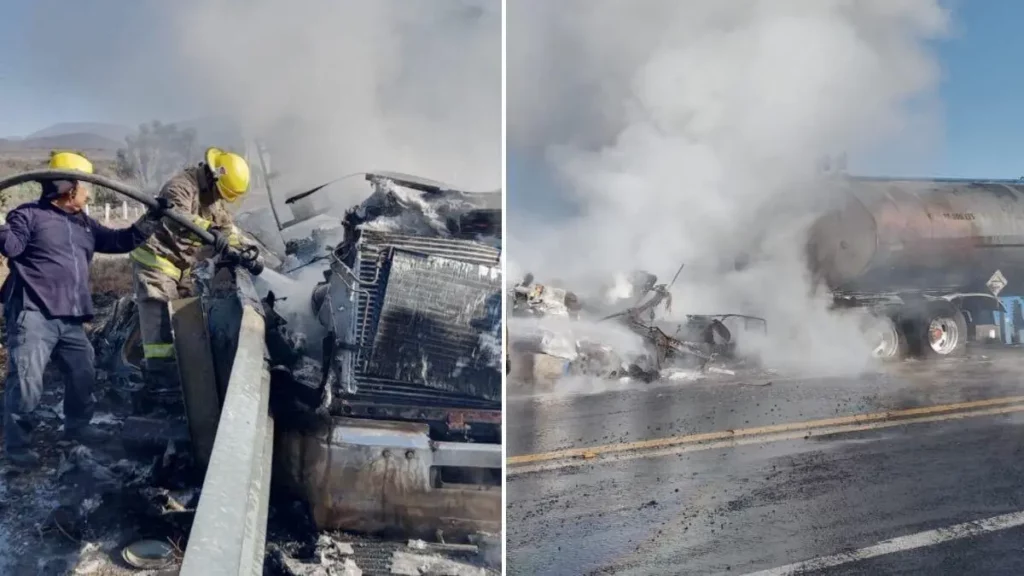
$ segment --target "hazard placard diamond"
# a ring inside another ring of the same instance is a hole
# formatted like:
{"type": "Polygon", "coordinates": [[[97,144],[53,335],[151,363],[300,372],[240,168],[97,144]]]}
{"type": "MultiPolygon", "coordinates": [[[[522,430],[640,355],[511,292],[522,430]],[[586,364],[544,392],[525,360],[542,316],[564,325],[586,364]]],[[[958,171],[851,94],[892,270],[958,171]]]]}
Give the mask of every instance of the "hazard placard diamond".
{"type": "Polygon", "coordinates": [[[986,285],[992,294],[996,296],[1004,289],[1008,282],[1000,270],[996,270],[995,272],[986,283],[986,285]]]}

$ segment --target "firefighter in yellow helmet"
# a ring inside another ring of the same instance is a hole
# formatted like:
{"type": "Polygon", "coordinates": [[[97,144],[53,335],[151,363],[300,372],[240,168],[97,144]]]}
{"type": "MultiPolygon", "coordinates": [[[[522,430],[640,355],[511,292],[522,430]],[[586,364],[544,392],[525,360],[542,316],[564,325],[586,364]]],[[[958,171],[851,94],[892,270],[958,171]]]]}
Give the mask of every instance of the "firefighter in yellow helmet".
{"type": "Polygon", "coordinates": [[[189,269],[199,261],[222,251],[229,246],[240,247],[245,243],[224,203],[235,203],[245,195],[249,187],[250,173],[248,165],[241,155],[210,147],[205,154],[205,161],[183,170],[164,184],[158,195],[168,207],[191,217],[194,222],[214,235],[216,241],[213,247],[205,246],[192,232],[166,219],[147,242],[132,252],[135,298],[138,308],[144,359],[143,369],[147,388],[155,395],[178,398],[178,373],[167,305],[169,301],[190,296],[189,269]]]}

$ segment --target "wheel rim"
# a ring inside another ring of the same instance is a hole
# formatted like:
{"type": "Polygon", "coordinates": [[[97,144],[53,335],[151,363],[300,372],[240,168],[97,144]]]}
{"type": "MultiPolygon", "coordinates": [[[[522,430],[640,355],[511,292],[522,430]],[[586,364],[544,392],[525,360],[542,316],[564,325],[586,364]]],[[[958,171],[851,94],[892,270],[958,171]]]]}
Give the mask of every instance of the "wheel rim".
{"type": "Polygon", "coordinates": [[[875,342],[872,352],[873,357],[881,359],[885,359],[892,358],[898,355],[899,349],[899,336],[895,325],[889,318],[879,318],[878,322],[873,331],[873,338],[875,342]]]}
{"type": "Polygon", "coordinates": [[[936,353],[942,355],[949,354],[955,350],[959,343],[959,329],[955,321],[951,318],[935,318],[930,323],[928,329],[928,338],[931,349],[936,353]]]}

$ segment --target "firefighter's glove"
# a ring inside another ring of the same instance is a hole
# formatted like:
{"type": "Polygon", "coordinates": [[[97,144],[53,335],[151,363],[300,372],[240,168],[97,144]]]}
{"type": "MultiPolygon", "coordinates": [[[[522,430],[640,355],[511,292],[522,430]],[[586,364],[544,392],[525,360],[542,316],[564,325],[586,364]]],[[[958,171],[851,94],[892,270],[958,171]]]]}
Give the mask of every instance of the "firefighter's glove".
{"type": "Polygon", "coordinates": [[[214,238],[213,247],[216,254],[221,254],[225,253],[230,245],[229,236],[220,230],[212,227],[209,231],[214,238]]]}
{"type": "Polygon", "coordinates": [[[169,199],[165,197],[155,197],[156,206],[148,208],[147,215],[154,220],[158,220],[164,216],[171,208],[171,203],[169,199]]]}
{"type": "Polygon", "coordinates": [[[148,209],[145,214],[134,223],[134,227],[142,237],[147,239],[155,233],[159,229],[163,215],[170,209],[170,201],[165,198],[159,197],[155,199],[157,205],[148,209]]]}

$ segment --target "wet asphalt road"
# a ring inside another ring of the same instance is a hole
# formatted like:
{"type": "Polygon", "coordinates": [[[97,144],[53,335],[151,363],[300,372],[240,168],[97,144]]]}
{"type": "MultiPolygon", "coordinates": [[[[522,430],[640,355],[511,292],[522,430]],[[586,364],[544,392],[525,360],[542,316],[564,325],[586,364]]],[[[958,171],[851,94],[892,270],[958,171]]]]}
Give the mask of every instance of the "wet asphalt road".
{"type": "MultiPolygon", "coordinates": [[[[513,475],[508,480],[508,574],[743,574],[873,545],[880,541],[1024,509],[1024,412],[918,424],[817,438],[777,441],[513,475]]],[[[929,365],[909,362],[885,373],[857,378],[774,379],[768,387],[729,383],[693,383],[624,389],[586,396],[517,398],[511,386],[507,417],[509,456],[721,430],[1024,394],[1024,351],[1015,351],[966,360],[929,365]]],[[[846,564],[815,574],[1024,574],[1024,528],[1015,528],[846,564]]]]}

